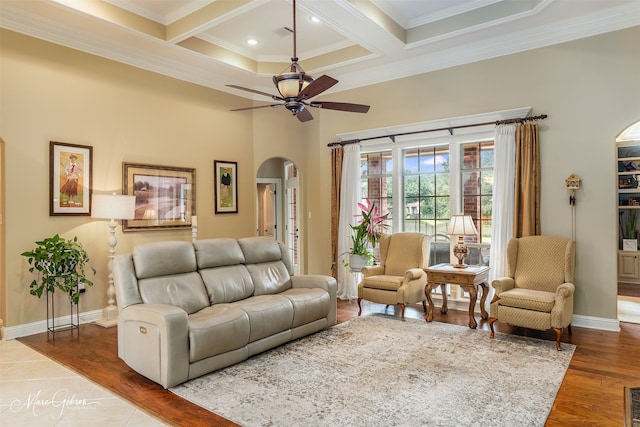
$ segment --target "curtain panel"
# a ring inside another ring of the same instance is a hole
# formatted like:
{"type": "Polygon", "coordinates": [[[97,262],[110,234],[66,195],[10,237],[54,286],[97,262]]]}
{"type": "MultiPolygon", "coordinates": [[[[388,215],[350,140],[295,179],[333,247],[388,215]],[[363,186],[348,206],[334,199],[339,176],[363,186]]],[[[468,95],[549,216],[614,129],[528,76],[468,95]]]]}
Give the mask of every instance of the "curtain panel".
{"type": "Polygon", "coordinates": [[[537,123],[517,124],[515,133],[516,153],[515,184],[514,205],[515,209],[514,216],[514,237],[521,237],[541,234],[540,213],[540,190],[541,186],[540,167],[540,153],[539,132],[537,123]]]}
{"type": "Polygon", "coordinates": [[[332,275],[337,281],[338,275],[337,265],[339,261],[338,242],[339,215],[340,203],[340,194],[341,184],[342,166],[344,151],[342,146],[337,146],[332,148],[331,153],[331,163],[332,167],[331,176],[331,243],[332,275]]]}
{"type": "Polygon", "coordinates": [[[339,203],[340,207],[339,214],[338,239],[338,259],[337,263],[338,279],[338,289],[337,294],[338,298],[351,300],[357,298],[357,283],[355,275],[350,272],[350,270],[343,265],[342,259],[346,257],[351,248],[351,224],[356,225],[360,211],[359,210],[357,204],[360,200],[360,180],[361,176],[360,165],[360,144],[349,144],[344,147],[344,152],[339,203]]]}
{"type": "Polygon", "coordinates": [[[514,210],[515,150],[515,138],[516,124],[498,125],[495,130],[494,167],[494,181],[492,207],[492,222],[490,256],[491,269],[490,274],[490,281],[498,277],[507,276],[506,248],[509,241],[513,236],[514,210]]]}

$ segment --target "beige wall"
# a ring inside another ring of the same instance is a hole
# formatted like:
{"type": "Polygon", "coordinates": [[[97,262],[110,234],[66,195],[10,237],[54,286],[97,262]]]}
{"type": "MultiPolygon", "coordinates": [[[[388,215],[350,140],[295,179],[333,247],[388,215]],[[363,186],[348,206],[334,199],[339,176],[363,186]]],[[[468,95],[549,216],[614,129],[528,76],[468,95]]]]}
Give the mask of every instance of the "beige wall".
{"type": "MultiPolygon", "coordinates": [[[[253,235],[255,228],[255,175],[261,163],[272,157],[290,158],[300,169],[302,189],[303,250],[305,273],[330,273],[330,150],[326,145],[339,133],[526,106],[532,106],[534,114],[548,113],[549,118],[541,123],[543,182],[542,214],[543,232],[571,237],[571,214],[563,180],[572,172],[583,178],[583,187],[577,195],[577,275],[576,314],[616,319],[616,232],[614,138],[622,129],[640,118],[638,71],[640,67],[640,28],[628,30],[326,96],[318,99],[371,104],[371,111],[365,115],[313,110],[315,120],[303,125],[280,109],[231,114],[227,109],[247,105],[246,100],[3,31],[0,97],[0,137],[5,141],[6,241],[6,327],[44,319],[44,303],[27,294],[30,277],[20,253],[30,248],[35,240],[58,232],[68,237],[77,235],[86,246],[98,273],[95,287],[89,290],[81,303],[81,311],[95,310],[105,305],[107,225],[82,217],[48,217],[48,142],[52,140],[94,146],[94,188],[102,190],[121,189],[122,160],[197,168],[197,212],[201,237],[253,235]],[[239,215],[213,215],[212,160],[239,161],[239,215]]],[[[118,233],[118,252],[125,252],[138,243],[165,239],[189,240],[189,231],[118,233]]]]}
{"type": "MultiPolygon", "coordinates": [[[[542,233],[571,237],[571,213],[564,181],[573,172],[583,179],[582,188],[577,194],[576,215],[576,240],[577,244],[575,312],[580,315],[617,319],[616,296],[617,291],[616,238],[617,220],[615,184],[614,140],[618,133],[640,118],[640,27],[631,29],[399,80],[332,95],[331,100],[371,104],[371,111],[365,115],[353,115],[322,111],[320,144],[326,146],[338,133],[530,106],[534,114],[548,114],[549,118],[541,122],[542,206],[542,233]]],[[[308,191],[320,193],[319,204],[329,199],[329,149],[325,148],[320,169],[321,177],[308,186],[308,191]]],[[[319,263],[322,267],[329,265],[330,250],[328,240],[320,238],[329,228],[324,225],[315,238],[310,236],[315,230],[309,230],[309,238],[322,246],[317,254],[323,258],[319,263]]]]}
{"type": "MultiPolygon", "coordinates": [[[[107,246],[108,229],[105,222],[96,222],[87,217],[49,217],[49,144],[51,140],[93,146],[93,187],[97,190],[122,190],[122,161],[196,168],[196,211],[200,237],[253,235],[255,211],[252,120],[250,114],[234,113],[227,110],[243,105],[244,99],[155,74],[6,31],[1,34],[2,62],[1,66],[0,137],[5,141],[6,209],[6,271],[2,271],[6,284],[6,327],[45,319],[45,303],[28,294],[28,284],[34,278],[27,271],[26,259],[18,254],[31,248],[36,240],[58,233],[66,237],[78,236],[90,255],[91,263],[96,269],[95,286],[87,291],[81,302],[80,311],[96,310],[106,306],[107,246]],[[213,159],[238,162],[239,214],[213,215],[213,159]]],[[[160,240],[191,240],[191,230],[133,232],[122,234],[119,227],[117,253],[128,251],[134,244],[160,240]]]]}

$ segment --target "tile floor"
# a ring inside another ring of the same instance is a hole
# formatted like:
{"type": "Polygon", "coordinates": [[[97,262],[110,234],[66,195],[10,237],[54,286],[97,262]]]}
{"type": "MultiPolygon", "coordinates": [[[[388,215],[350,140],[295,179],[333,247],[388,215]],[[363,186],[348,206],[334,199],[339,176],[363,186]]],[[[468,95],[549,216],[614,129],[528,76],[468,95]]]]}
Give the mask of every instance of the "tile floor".
{"type": "Polygon", "coordinates": [[[81,426],[123,426],[130,427],[165,426],[162,422],[138,409],[131,404],[85,378],[44,356],[16,340],[0,341],[0,425],[13,427],[22,426],[54,427],[81,426]]]}
{"type": "Polygon", "coordinates": [[[634,323],[640,323],[640,298],[631,297],[623,296],[618,296],[618,318],[620,321],[634,323]]]}

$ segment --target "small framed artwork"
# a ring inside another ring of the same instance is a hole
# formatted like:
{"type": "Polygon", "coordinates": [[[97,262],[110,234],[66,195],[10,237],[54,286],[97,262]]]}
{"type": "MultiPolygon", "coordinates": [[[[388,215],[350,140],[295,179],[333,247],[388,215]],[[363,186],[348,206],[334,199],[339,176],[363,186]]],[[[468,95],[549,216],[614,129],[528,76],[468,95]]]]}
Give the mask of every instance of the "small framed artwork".
{"type": "Polygon", "coordinates": [[[91,212],[92,168],[92,146],[79,145],[50,141],[50,181],[50,197],[49,216],[64,215],[82,215],[89,216],[91,212]]]}
{"type": "Polygon", "coordinates": [[[214,160],[214,185],[215,213],[238,213],[237,188],[237,162],[222,161],[214,160]]]}
{"type": "Polygon", "coordinates": [[[189,228],[192,226],[192,217],[195,213],[196,202],[195,197],[195,169],[167,166],[130,163],[124,162],[123,167],[123,194],[135,195],[136,199],[134,220],[123,220],[123,231],[152,230],[159,230],[189,228]]]}

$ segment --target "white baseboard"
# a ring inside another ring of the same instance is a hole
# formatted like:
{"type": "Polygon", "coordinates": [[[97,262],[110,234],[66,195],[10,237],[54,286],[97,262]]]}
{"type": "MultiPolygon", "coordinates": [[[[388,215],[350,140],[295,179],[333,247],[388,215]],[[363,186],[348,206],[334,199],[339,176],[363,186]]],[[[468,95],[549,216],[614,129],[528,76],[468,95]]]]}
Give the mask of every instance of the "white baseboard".
{"type": "MultiPolygon", "coordinates": [[[[48,331],[47,330],[47,321],[45,320],[35,322],[2,328],[2,333],[0,334],[4,340],[9,340],[24,336],[32,335],[48,331]]],[[[80,313],[80,324],[93,322],[100,319],[102,315],[102,309],[80,313]]],[[[68,323],[69,315],[65,315],[57,318],[54,320],[57,324],[68,323]]]]}
{"type": "Polygon", "coordinates": [[[571,325],[573,326],[594,329],[616,332],[620,332],[619,320],[615,319],[603,318],[588,316],[574,314],[573,316],[571,325]]]}

